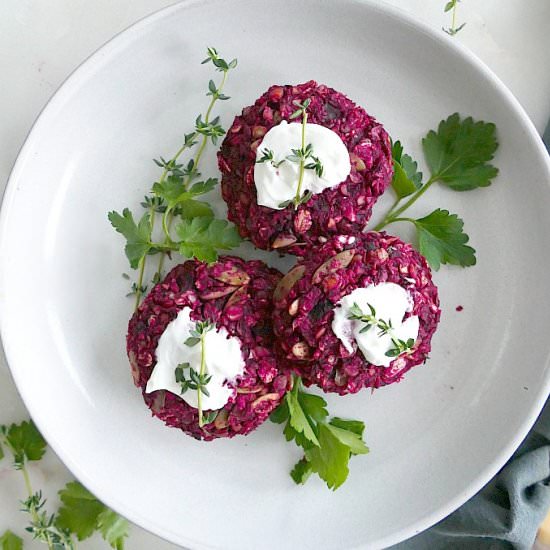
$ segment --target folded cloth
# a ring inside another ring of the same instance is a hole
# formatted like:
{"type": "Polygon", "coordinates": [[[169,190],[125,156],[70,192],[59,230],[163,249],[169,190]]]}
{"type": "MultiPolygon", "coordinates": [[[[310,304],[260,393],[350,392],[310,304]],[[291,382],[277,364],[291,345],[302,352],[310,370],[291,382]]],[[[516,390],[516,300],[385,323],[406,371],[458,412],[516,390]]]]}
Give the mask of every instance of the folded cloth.
{"type": "MultiPolygon", "coordinates": [[[[492,481],[460,508],[433,527],[409,540],[392,547],[392,550],[531,550],[538,528],[550,509],[550,400],[549,400],[531,431],[518,450],[492,481]]],[[[550,123],[543,138],[550,151],[550,123]]]]}
{"type": "Polygon", "coordinates": [[[402,543],[392,547],[392,550],[507,550],[511,549],[529,550],[533,545],[537,530],[550,508],[550,401],[546,405],[537,422],[523,443],[510,460],[490,483],[455,512],[428,530],[402,543]]]}

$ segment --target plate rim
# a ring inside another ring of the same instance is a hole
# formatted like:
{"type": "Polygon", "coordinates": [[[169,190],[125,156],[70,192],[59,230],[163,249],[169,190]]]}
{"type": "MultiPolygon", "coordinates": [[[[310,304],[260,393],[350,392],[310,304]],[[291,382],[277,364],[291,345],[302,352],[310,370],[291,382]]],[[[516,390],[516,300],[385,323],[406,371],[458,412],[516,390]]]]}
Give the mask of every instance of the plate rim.
{"type": "MultiPolygon", "coordinates": [[[[221,2],[229,0],[180,0],[143,16],[105,41],[72,70],[57,88],[37,114],[25,137],[10,171],[0,205],[0,257],[4,257],[4,252],[10,208],[16,194],[18,174],[24,165],[28,151],[45,115],[63,101],[65,95],[103,60],[112,54],[119,45],[137,35],[148,26],[176,11],[189,9],[192,5],[221,2]]],[[[345,0],[348,2],[385,15],[424,34],[436,44],[448,49],[475,69],[501,96],[506,103],[519,117],[531,145],[538,155],[547,172],[546,184],[550,186],[550,157],[537,130],[520,102],[496,74],[473,52],[454,39],[431,27],[428,23],[381,0],[345,0]]],[[[23,376],[19,376],[14,353],[6,336],[7,316],[0,307],[0,341],[8,367],[20,395],[30,415],[52,449],[71,473],[111,508],[137,525],[167,541],[190,548],[218,550],[218,547],[187,538],[183,539],[175,533],[151,521],[146,517],[132,510],[127,514],[124,503],[114,495],[102,495],[103,491],[66,453],[62,444],[53,435],[26,392],[23,376]]],[[[372,543],[362,543],[354,548],[358,550],[366,548],[385,548],[406,540],[424,531],[450,514],[472,497],[490,481],[508,460],[523,440],[537,419],[550,393],[550,371],[547,371],[529,412],[523,421],[520,428],[493,462],[480,471],[471,484],[444,505],[412,524],[372,543]]],[[[4,271],[0,264],[0,297],[8,290],[4,280],[4,271]]],[[[322,10],[322,0],[317,0],[319,4],[322,10]]]]}

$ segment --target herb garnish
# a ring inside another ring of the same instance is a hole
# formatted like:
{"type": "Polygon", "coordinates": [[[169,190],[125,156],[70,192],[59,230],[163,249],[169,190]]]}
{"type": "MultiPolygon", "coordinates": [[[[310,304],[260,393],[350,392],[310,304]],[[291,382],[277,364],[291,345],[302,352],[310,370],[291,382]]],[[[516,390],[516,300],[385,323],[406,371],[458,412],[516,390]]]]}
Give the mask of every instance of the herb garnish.
{"type": "Polygon", "coordinates": [[[304,456],[294,467],[290,474],[295,483],[304,484],[312,473],[317,473],[326,483],[329,488],[335,490],[345,482],[349,472],[348,465],[351,455],[365,454],[369,452],[362,438],[365,426],[363,422],[355,420],[347,420],[335,417],[327,421],[328,414],[326,401],[322,397],[305,392],[300,377],[294,376],[292,389],[285,396],[283,401],[270,417],[273,422],[280,424],[286,423],[283,432],[287,441],[294,440],[296,444],[304,450],[304,456]]]}
{"type": "Polygon", "coordinates": [[[4,550],[23,550],[23,540],[19,537],[9,530],[6,530],[0,537],[0,547],[4,550]]]}
{"type": "Polygon", "coordinates": [[[457,7],[461,0],[449,0],[446,4],[444,9],[445,13],[446,13],[452,10],[452,22],[450,28],[442,28],[442,30],[451,36],[456,35],[459,31],[465,27],[466,23],[462,23],[460,26],[456,27],[456,17],[457,7]]]}
{"type": "Polygon", "coordinates": [[[264,163],[266,162],[270,162],[273,167],[277,168],[283,164],[286,160],[287,159],[283,159],[281,160],[276,162],[274,159],[274,152],[269,149],[265,148],[260,152],[262,153],[262,157],[255,162],[258,164],[264,163]]]}
{"type": "MultiPolygon", "coordinates": [[[[26,531],[32,534],[33,538],[46,544],[49,550],[76,550],[76,538],[80,541],[89,537],[97,530],[109,545],[116,550],[124,550],[124,538],[128,536],[129,525],[127,521],[105,506],[78,482],[69,482],[59,493],[62,505],[55,515],[45,511],[46,500],[40,491],[33,491],[27,466],[28,462],[41,460],[46,451],[46,443],[32,421],[0,427],[0,460],[4,457],[3,446],[12,454],[14,468],[22,473],[28,497],[23,501],[21,510],[29,515],[30,521],[26,531]]],[[[9,530],[0,537],[2,548],[18,550],[23,548],[23,540],[9,530]]]]}
{"type": "Polygon", "coordinates": [[[152,187],[152,194],[145,197],[141,205],[147,211],[136,221],[129,209],[125,208],[121,214],[112,210],[108,216],[112,226],[126,238],[125,252],[131,267],[139,270],[137,282],[132,285],[132,293],[136,295],[135,308],[139,306],[140,300],[147,287],[143,282],[148,255],[159,254],[158,266],[153,278],[153,284],[162,278],[164,256],[174,251],[188,258],[193,257],[210,263],[217,259],[217,249],[228,250],[240,245],[241,240],[235,227],[225,220],[215,219],[210,204],[196,199],[211,191],[218,183],[217,177],[197,182],[200,176],[199,165],[207,143],[216,144],[225,131],[219,123],[219,117],[211,118],[213,107],[217,101],[230,99],[223,92],[228,72],[237,66],[237,60],[227,61],[220,57],[215,48],[207,48],[207,57],[202,63],[211,62],[217,70],[223,73],[218,87],[213,80],[209,81],[207,95],[212,98],[204,115],[200,114],[195,121],[194,130],[184,136],[184,143],[171,159],[154,159],[155,164],[163,170],[159,179],[152,187]],[[161,215],[161,225],[164,236],[163,241],[155,243],[152,237],[157,215],[161,215]],[[195,156],[185,164],[179,162],[180,155],[198,145],[195,156]],[[177,217],[181,221],[175,226],[176,238],[171,233],[173,221],[177,217]]]}
{"type": "Polygon", "coordinates": [[[210,381],[212,376],[207,373],[206,364],[206,348],[205,337],[206,333],[213,329],[214,325],[207,321],[198,321],[194,329],[190,331],[191,336],[186,339],[184,344],[191,347],[201,344],[201,360],[199,372],[192,368],[188,362],[179,364],[175,370],[175,376],[176,382],[180,384],[182,396],[188,389],[197,390],[197,405],[200,427],[210,422],[211,414],[207,415],[203,414],[202,405],[202,394],[210,396],[207,386],[210,381]],[[189,368],[189,378],[186,377],[185,372],[189,368]]]}
{"type": "Polygon", "coordinates": [[[389,350],[384,354],[388,357],[396,357],[412,349],[415,343],[414,339],[410,337],[407,341],[397,338],[393,333],[394,329],[391,320],[387,321],[377,318],[375,309],[370,303],[366,303],[371,313],[365,314],[358,304],[355,301],[353,305],[350,309],[350,314],[347,319],[357,320],[366,324],[361,328],[360,333],[364,333],[374,326],[379,329],[379,336],[389,335],[394,347],[389,350]]]}
{"type": "Polygon", "coordinates": [[[397,196],[393,205],[382,221],[373,228],[376,232],[393,223],[406,221],[413,224],[417,230],[419,252],[424,255],[433,269],[438,270],[441,264],[451,264],[465,266],[476,265],[475,250],[466,244],[470,238],[463,231],[463,221],[455,214],[443,209],[437,209],[428,215],[418,219],[401,216],[404,212],[418,200],[434,183],[438,182],[455,191],[464,191],[489,186],[498,173],[498,169],[490,163],[498,147],[495,124],[481,121],[475,121],[470,117],[462,119],[459,114],[455,113],[439,123],[437,131],[431,130],[422,140],[424,155],[431,174],[426,183],[422,184],[422,174],[417,169],[417,164],[409,155],[403,154],[403,148],[399,140],[393,144],[394,174],[392,185],[397,196]],[[401,201],[407,197],[409,199],[400,207],[401,201]]]}
{"type": "Polygon", "coordinates": [[[299,175],[297,185],[296,193],[294,198],[278,205],[284,208],[293,203],[295,208],[307,202],[312,196],[312,192],[308,191],[302,194],[302,188],[305,169],[314,170],[318,177],[322,177],[324,168],[319,158],[315,156],[312,144],[310,143],[306,145],[305,140],[305,134],[308,116],[307,110],[312,100],[308,98],[301,104],[297,99],[292,103],[298,108],[290,115],[289,119],[294,119],[302,116],[301,137],[301,145],[300,149],[291,149],[292,154],[287,156],[286,159],[299,164],[299,175]]]}

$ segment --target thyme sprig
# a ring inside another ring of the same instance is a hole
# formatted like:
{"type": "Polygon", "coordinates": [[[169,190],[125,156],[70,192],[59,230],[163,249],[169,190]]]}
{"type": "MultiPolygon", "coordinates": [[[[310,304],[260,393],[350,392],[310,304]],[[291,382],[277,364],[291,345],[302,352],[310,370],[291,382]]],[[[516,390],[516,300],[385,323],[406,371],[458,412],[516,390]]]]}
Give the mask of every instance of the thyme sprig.
{"type": "MultiPolygon", "coordinates": [[[[47,544],[49,548],[56,549],[75,550],[75,543],[69,531],[60,529],[55,524],[55,514],[50,514],[44,509],[46,504],[46,500],[42,495],[42,491],[37,492],[29,494],[28,498],[21,502],[22,506],[21,511],[28,514],[31,519],[26,531],[32,534],[33,538],[47,544]]],[[[29,482],[28,488],[29,493],[32,489],[29,482]]]]}
{"type": "Polygon", "coordinates": [[[209,62],[213,63],[217,70],[225,73],[229,70],[237,67],[237,59],[234,59],[228,63],[222,58],[220,58],[218,53],[216,49],[212,47],[207,47],[207,57],[200,64],[205,64],[209,62]]]}
{"type": "Polygon", "coordinates": [[[451,36],[456,35],[459,31],[465,27],[466,23],[462,23],[461,25],[457,26],[456,19],[457,7],[461,0],[449,0],[446,4],[444,9],[445,13],[446,13],[452,10],[452,19],[451,26],[448,28],[443,27],[442,30],[451,36]]]}
{"type": "MultiPolygon", "coordinates": [[[[185,135],[184,144],[164,169],[163,176],[159,182],[163,183],[168,175],[181,178],[180,184],[182,192],[166,210],[163,214],[162,225],[165,236],[165,245],[172,241],[170,232],[174,214],[173,209],[189,198],[182,194],[188,189],[193,180],[200,175],[198,171],[199,164],[209,139],[216,146],[219,137],[224,135],[225,131],[219,123],[219,117],[210,120],[215,103],[219,100],[231,99],[222,92],[225,85],[229,70],[236,68],[238,60],[234,59],[229,62],[220,57],[216,49],[212,47],[207,47],[207,56],[200,64],[211,62],[223,75],[221,81],[217,87],[213,80],[209,81],[207,96],[212,97],[203,119],[200,113],[196,119],[194,132],[185,135]],[[193,146],[199,143],[196,154],[188,163],[186,171],[181,171],[181,165],[177,166],[177,160],[184,150],[193,146]],[[197,139],[200,134],[200,143],[197,139]]],[[[165,253],[161,253],[156,273],[161,276],[165,253]]],[[[162,196],[160,190],[163,186],[159,185],[157,196],[162,196]]]]}
{"type": "Polygon", "coordinates": [[[127,297],[135,296],[139,291],[140,294],[144,294],[147,290],[148,286],[147,285],[143,285],[139,288],[136,282],[132,282],[130,289],[130,291],[126,294],[126,298],[127,297]]]}
{"type": "Polygon", "coordinates": [[[318,157],[313,155],[313,147],[311,143],[303,149],[292,149],[292,154],[287,156],[287,159],[293,162],[304,163],[304,169],[313,169],[318,177],[322,177],[324,169],[322,164],[318,157]],[[308,159],[313,161],[307,164],[308,159]]]}
{"type": "MultiPolygon", "coordinates": [[[[166,209],[166,205],[164,203],[164,199],[160,197],[154,196],[150,196],[144,195],[144,201],[139,204],[146,210],[153,209],[157,213],[164,213],[166,209]]],[[[153,162],[157,162],[156,160],[153,162]]]]}
{"type": "Polygon", "coordinates": [[[215,219],[213,210],[208,203],[196,199],[209,192],[218,184],[217,178],[210,178],[205,181],[197,181],[200,176],[199,168],[201,159],[208,143],[216,145],[225,132],[218,117],[211,117],[216,102],[230,99],[223,92],[229,71],[237,67],[237,59],[227,61],[219,56],[216,48],[208,48],[205,63],[211,62],[217,71],[223,72],[218,86],[213,80],[209,81],[206,95],[211,98],[206,112],[196,117],[193,130],[185,135],[183,143],[176,153],[170,158],[159,157],[153,161],[163,172],[141,204],[145,211],[141,218],[134,220],[132,213],[127,208],[120,214],[114,211],[109,213],[109,219],[114,228],[126,238],[125,252],[132,268],[138,270],[137,280],[132,286],[131,294],[135,296],[135,310],[139,307],[140,301],[148,285],[144,284],[147,256],[159,254],[157,269],[152,278],[153,285],[161,279],[165,257],[175,251],[186,257],[194,257],[203,261],[212,262],[216,260],[218,249],[228,250],[240,244],[241,240],[235,228],[225,220],[215,219]],[[159,217],[164,238],[159,242],[154,241],[153,234],[159,217]],[[195,155],[185,163],[180,160],[183,153],[195,148],[195,155]],[[175,217],[181,220],[175,227],[176,237],[172,236],[172,227],[175,217]]]}
{"type": "Polygon", "coordinates": [[[210,381],[212,377],[210,374],[202,375],[190,366],[190,363],[186,362],[178,365],[175,370],[176,381],[181,385],[180,395],[183,395],[189,389],[201,392],[206,396],[210,395],[206,386],[210,381]],[[189,369],[189,378],[186,379],[185,370],[189,369]]]}
{"type": "Polygon", "coordinates": [[[313,193],[309,190],[302,194],[298,201],[296,201],[296,198],[290,199],[279,204],[279,207],[284,208],[285,208],[291,204],[294,204],[296,208],[301,204],[304,204],[308,202],[313,195],[313,193]]]}
{"type": "Polygon", "coordinates": [[[294,204],[295,208],[311,199],[312,193],[308,191],[302,194],[302,189],[304,174],[306,169],[314,169],[318,177],[322,177],[323,171],[323,166],[318,157],[314,156],[313,152],[313,147],[311,143],[306,145],[305,140],[305,135],[308,116],[307,110],[312,100],[308,98],[301,103],[297,100],[293,101],[293,105],[298,108],[290,115],[289,119],[293,120],[301,116],[301,147],[298,149],[291,149],[292,154],[286,157],[289,161],[299,163],[299,173],[295,197],[291,200],[281,203],[279,207],[285,207],[290,204],[294,204]]]}
{"type": "Polygon", "coordinates": [[[355,301],[353,305],[350,309],[350,313],[347,319],[360,321],[366,325],[358,332],[363,333],[371,329],[373,326],[379,329],[379,336],[389,335],[394,347],[389,350],[384,354],[388,357],[396,357],[411,350],[415,344],[415,340],[411,338],[405,341],[396,337],[394,333],[394,328],[391,319],[387,321],[377,317],[375,308],[369,303],[366,304],[371,313],[365,313],[355,301]]]}
{"type": "Polygon", "coordinates": [[[198,321],[195,326],[195,328],[190,331],[191,336],[185,340],[185,345],[192,347],[200,343],[203,336],[208,332],[214,328],[214,326],[211,322],[207,321],[198,321]]]}
{"type": "MultiPolygon", "coordinates": [[[[4,456],[4,448],[12,455],[14,469],[22,473],[27,495],[21,503],[21,511],[29,515],[29,523],[26,530],[34,539],[43,543],[51,550],[76,550],[77,541],[84,540],[97,531],[110,546],[117,550],[123,550],[129,527],[127,521],[105,506],[79,483],[75,481],[67,483],[59,493],[62,506],[53,514],[46,510],[46,501],[41,491],[34,491],[32,487],[28,467],[29,462],[41,460],[46,451],[46,443],[32,421],[25,421],[19,424],[12,424],[8,426],[0,426],[0,461],[4,456]]],[[[4,548],[22,549],[24,540],[7,530],[0,538],[0,545],[4,548]]]]}
{"type": "MultiPolygon", "coordinates": [[[[3,446],[11,452],[14,470],[21,471],[27,493],[27,498],[21,502],[21,510],[29,515],[30,521],[26,530],[33,535],[33,538],[44,542],[49,549],[62,548],[73,549],[73,539],[54,524],[54,516],[49,514],[44,510],[45,502],[40,491],[35,493],[31,485],[30,477],[27,468],[28,461],[40,460],[45,452],[46,443],[32,422],[24,422],[20,425],[0,426],[0,451],[3,446]]],[[[2,451],[0,457],[4,456],[2,451]]]]}
{"type": "Polygon", "coordinates": [[[197,405],[200,427],[212,421],[212,413],[205,415],[202,408],[202,394],[210,396],[207,386],[213,376],[208,374],[206,364],[206,345],[205,338],[206,334],[214,328],[214,324],[208,321],[198,321],[190,332],[190,336],[185,340],[184,344],[190,347],[200,344],[201,348],[201,355],[200,370],[197,372],[188,362],[179,364],[175,370],[175,374],[176,382],[180,384],[181,388],[181,394],[183,394],[189,389],[197,391],[197,405]],[[185,373],[189,369],[188,378],[185,373]]]}
{"type": "Polygon", "coordinates": [[[302,204],[306,203],[312,196],[312,191],[307,191],[302,194],[302,189],[305,170],[314,170],[317,176],[321,178],[324,172],[324,168],[320,159],[314,155],[313,145],[310,143],[306,145],[306,140],[305,135],[308,115],[307,110],[311,102],[311,98],[307,98],[302,103],[297,100],[293,101],[293,105],[298,108],[290,115],[289,119],[293,120],[301,116],[301,148],[291,149],[291,153],[284,158],[278,161],[275,160],[273,150],[265,148],[260,151],[262,155],[256,162],[258,164],[265,163],[269,163],[276,169],[288,160],[299,165],[299,173],[295,197],[279,204],[279,207],[284,208],[294,203],[295,208],[302,204]]]}

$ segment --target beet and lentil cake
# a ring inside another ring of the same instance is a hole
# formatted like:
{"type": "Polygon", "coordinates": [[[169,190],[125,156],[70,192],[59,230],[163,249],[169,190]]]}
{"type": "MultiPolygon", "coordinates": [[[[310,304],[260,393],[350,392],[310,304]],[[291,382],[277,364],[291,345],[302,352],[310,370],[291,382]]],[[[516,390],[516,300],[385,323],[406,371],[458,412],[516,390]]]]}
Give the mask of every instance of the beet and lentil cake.
{"type": "Polygon", "coordinates": [[[169,272],[165,279],[154,287],[128,323],[127,350],[135,385],[141,389],[145,402],[155,416],[161,419],[169,426],[179,428],[193,437],[204,440],[248,434],[263,422],[281,401],[290,383],[290,377],[279,371],[273,350],[272,311],[272,292],[281,277],[280,271],[267,267],[262,261],[245,261],[237,257],[223,256],[213,265],[191,260],[177,266],[169,272]],[[224,327],[229,335],[239,337],[245,367],[243,375],[236,380],[234,385],[227,383],[236,390],[225,406],[220,409],[214,421],[199,428],[198,411],[178,396],[168,391],[162,390],[146,393],[145,389],[156,362],[155,353],[159,339],[168,325],[185,306],[191,308],[191,318],[197,321],[208,319],[219,328],[224,327]]]}
{"type": "Polygon", "coordinates": [[[242,237],[248,238],[259,248],[303,256],[309,247],[324,242],[328,236],[339,234],[354,234],[363,230],[371,215],[373,205],[390,183],[393,171],[390,139],[382,125],[344,95],[324,85],[310,81],[299,85],[271,86],[254,104],[243,109],[242,114],[236,117],[225,138],[218,154],[219,167],[222,173],[221,187],[223,197],[228,206],[228,218],[236,224],[242,237]],[[292,204],[281,210],[258,205],[254,176],[256,153],[264,135],[274,126],[289,118],[295,109],[294,101],[304,102],[308,97],[311,101],[308,110],[308,122],[324,126],[337,134],[350,152],[351,171],[346,180],[334,187],[326,189],[295,209],[292,204]]]}
{"type": "Polygon", "coordinates": [[[281,361],[302,377],[306,385],[316,384],[326,391],[340,394],[355,393],[365,387],[376,388],[399,381],[409,369],[426,361],[431,348],[431,339],[438,325],[440,314],[437,287],[432,283],[431,272],[424,258],[410,245],[383,232],[371,232],[362,235],[333,237],[325,244],[302,259],[280,282],[274,292],[274,326],[281,361]],[[332,330],[335,304],[354,290],[385,282],[398,284],[409,292],[414,307],[406,316],[416,315],[419,319],[418,337],[410,353],[398,356],[388,367],[374,365],[367,362],[361,351],[356,348],[350,353],[332,330]]]}

